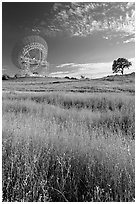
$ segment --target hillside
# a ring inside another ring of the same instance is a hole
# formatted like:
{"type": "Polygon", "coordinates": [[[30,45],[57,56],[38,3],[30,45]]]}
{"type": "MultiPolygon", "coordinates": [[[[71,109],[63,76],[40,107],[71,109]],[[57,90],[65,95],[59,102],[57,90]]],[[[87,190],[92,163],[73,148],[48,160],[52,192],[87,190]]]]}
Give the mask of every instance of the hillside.
{"type": "Polygon", "coordinates": [[[41,79],[20,79],[3,81],[3,90],[8,90],[8,92],[4,92],[2,97],[2,140],[3,144],[2,148],[3,182],[3,201],[13,202],[50,202],[94,202],[130,202],[135,200],[135,95],[134,74],[126,76],[115,76],[114,78],[108,77],[102,79],[90,80],[81,80],[51,79],[47,78],[41,79]]]}
{"type": "Polygon", "coordinates": [[[130,93],[129,92],[134,94],[135,90],[135,73],[125,75],[121,76],[122,75],[108,76],[103,78],[95,79],[77,79],[55,78],[51,78],[47,77],[43,78],[39,78],[35,77],[35,78],[30,77],[24,78],[10,79],[2,81],[2,90],[5,91],[25,91],[42,92],[57,91],[78,92],[86,92],[90,93],[95,92],[126,92],[130,93]]]}

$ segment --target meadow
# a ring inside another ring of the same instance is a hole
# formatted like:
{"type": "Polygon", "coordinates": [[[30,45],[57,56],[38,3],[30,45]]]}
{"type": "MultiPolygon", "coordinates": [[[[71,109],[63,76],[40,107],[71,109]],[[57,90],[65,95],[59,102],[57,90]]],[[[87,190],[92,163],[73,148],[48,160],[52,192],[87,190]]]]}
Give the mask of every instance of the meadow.
{"type": "Polygon", "coordinates": [[[16,201],[21,202],[27,201],[32,202],[79,202],[94,201],[103,202],[120,201],[125,202],[135,201],[135,98],[134,77],[127,75],[127,77],[120,78],[121,76],[116,79],[110,77],[102,80],[64,81],[57,80],[53,81],[36,80],[30,81],[7,81],[3,83],[3,91],[8,90],[8,92],[3,92],[2,119],[2,140],[3,144],[2,148],[2,169],[3,201],[14,202],[16,201]]]}

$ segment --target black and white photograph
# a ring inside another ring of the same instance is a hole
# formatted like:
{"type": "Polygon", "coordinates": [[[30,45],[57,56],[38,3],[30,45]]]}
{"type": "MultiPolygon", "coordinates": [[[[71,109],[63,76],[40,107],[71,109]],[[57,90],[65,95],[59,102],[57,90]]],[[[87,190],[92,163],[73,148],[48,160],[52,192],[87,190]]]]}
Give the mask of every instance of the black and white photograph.
{"type": "Polygon", "coordinates": [[[100,2],[83,1],[55,2],[49,1],[35,2],[11,2],[1,1],[2,11],[2,202],[135,202],[135,2],[114,2],[110,1],[100,2]]]}

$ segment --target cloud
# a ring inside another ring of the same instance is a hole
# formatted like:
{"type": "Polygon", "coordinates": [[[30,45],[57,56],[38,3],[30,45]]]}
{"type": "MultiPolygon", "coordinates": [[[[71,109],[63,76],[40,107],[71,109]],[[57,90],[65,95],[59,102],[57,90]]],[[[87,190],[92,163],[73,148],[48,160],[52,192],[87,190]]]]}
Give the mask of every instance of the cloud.
{"type": "Polygon", "coordinates": [[[8,69],[8,65],[3,65],[2,67],[2,71],[7,70],[8,69]]]}
{"type": "Polygon", "coordinates": [[[54,9],[55,11],[60,7],[62,6],[62,3],[56,2],[58,3],[54,3],[53,7],[53,11],[54,9]]]}
{"type": "Polygon", "coordinates": [[[103,36],[104,39],[108,40],[110,38],[107,36],[103,36]]]}
{"type": "Polygon", "coordinates": [[[109,30],[118,32],[122,32],[130,34],[133,34],[135,31],[135,4],[133,3],[128,3],[124,2],[118,3],[119,2],[107,3],[103,3],[99,2],[99,3],[94,2],[82,3],[72,2],[74,3],[62,3],[62,6],[59,2],[59,6],[56,5],[56,13],[55,17],[52,22],[54,28],[58,27],[61,30],[67,30],[71,36],[79,36],[83,37],[92,34],[93,32],[100,31],[109,30]]]}
{"type": "Polygon", "coordinates": [[[127,5],[127,9],[135,6],[133,5],[136,3],[132,2],[128,2],[127,5]]]}
{"type": "Polygon", "coordinates": [[[133,38],[131,38],[128,40],[123,41],[123,43],[126,43],[135,42],[135,39],[133,38]]]}
{"type": "MultiPolygon", "coordinates": [[[[45,16],[36,23],[33,29],[38,31],[42,33],[43,35],[48,36],[65,35],[69,37],[85,37],[89,35],[92,35],[97,32],[105,33],[106,34],[101,36],[106,40],[110,40],[115,37],[124,38],[125,36],[135,34],[135,2],[71,2],[55,2],[49,14],[45,14],[45,16]]],[[[128,42],[134,42],[132,40],[128,42]]],[[[123,43],[125,41],[123,38],[123,43]]]]}
{"type": "Polygon", "coordinates": [[[55,66],[58,68],[67,67],[65,66],[69,67],[70,65],[70,68],[73,64],[74,66],[74,63],[67,63],[59,65],[55,66]]]}
{"type": "MultiPolygon", "coordinates": [[[[88,63],[84,64],[68,63],[67,65],[67,62],[65,66],[65,64],[59,65],[57,66],[58,68],[56,72],[55,71],[51,73],[50,72],[50,76],[54,76],[63,77],[67,76],[71,77],[75,77],[80,78],[82,74],[83,75],[86,77],[93,78],[98,78],[103,77],[109,75],[113,75],[112,70],[112,62],[105,62],[101,63],[88,63]],[[59,67],[62,68],[62,65],[63,65],[64,71],[61,68],[61,71],[60,72],[59,67]],[[68,64],[69,64],[69,68],[68,65],[68,64]]],[[[135,58],[132,58],[128,60],[131,61],[132,65],[130,68],[131,69],[125,69],[125,73],[130,73],[134,71],[135,71],[135,58]]]]}
{"type": "Polygon", "coordinates": [[[56,71],[58,72],[54,72],[50,73],[51,77],[53,75],[63,75],[61,74],[65,75],[63,74],[69,74],[69,71],[63,71],[65,72],[61,71],[56,71]]]}

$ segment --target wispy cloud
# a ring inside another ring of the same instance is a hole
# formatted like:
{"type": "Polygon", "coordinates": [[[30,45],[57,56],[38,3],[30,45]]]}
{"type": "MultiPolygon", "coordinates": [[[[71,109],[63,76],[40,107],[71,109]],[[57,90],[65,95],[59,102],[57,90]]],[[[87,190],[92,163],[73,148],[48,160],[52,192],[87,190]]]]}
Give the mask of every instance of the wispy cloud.
{"type": "Polygon", "coordinates": [[[3,65],[2,67],[2,71],[4,71],[8,69],[8,65],[3,65]]]}
{"type": "MultiPolygon", "coordinates": [[[[113,75],[112,70],[112,62],[104,62],[102,63],[90,63],[82,64],[70,63],[66,63],[66,66],[65,64],[59,65],[57,66],[56,73],[55,71],[51,73],[50,72],[50,76],[65,77],[65,76],[74,77],[80,78],[82,74],[83,75],[86,77],[92,78],[96,78],[103,77],[109,75],[113,75]],[[62,65],[63,65],[64,71],[58,69],[63,67],[62,66],[62,65]]],[[[135,71],[135,58],[132,58],[128,60],[131,61],[132,65],[130,68],[131,69],[125,69],[125,73],[129,73],[135,71]]]]}
{"type": "Polygon", "coordinates": [[[58,72],[54,72],[50,73],[50,76],[57,75],[62,76],[60,75],[65,75],[71,73],[68,71],[63,71],[65,72],[61,71],[56,71],[58,72]]]}
{"type": "Polygon", "coordinates": [[[65,66],[69,67],[70,65],[70,67],[76,64],[72,63],[66,63],[64,64],[59,65],[55,66],[58,68],[67,67],[65,66]]]}
{"type": "Polygon", "coordinates": [[[135,39],[134,38],[130,38],[130,39],[123,41],[123,43],[126,43],[135,42],[135,39]]]}

